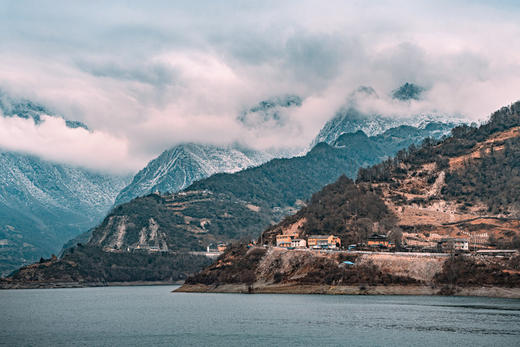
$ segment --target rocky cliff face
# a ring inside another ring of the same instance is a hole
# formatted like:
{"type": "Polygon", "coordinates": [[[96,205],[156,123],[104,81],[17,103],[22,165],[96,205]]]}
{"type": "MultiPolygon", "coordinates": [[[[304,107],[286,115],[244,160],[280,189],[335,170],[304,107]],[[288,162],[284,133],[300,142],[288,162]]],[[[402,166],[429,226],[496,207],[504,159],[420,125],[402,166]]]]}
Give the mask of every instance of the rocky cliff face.
{"type": "Polygon", "coordinates": [[[258,151],[250,150],[237,147],[221,147],[209,145],[193,144],[182,144],[165,151],[135,175],[131,183],[120,191],[116,199],[116,205],[129,201],[134,198],[155,192],[168,193],[175,193],[185,188],[195,181],[208,177],[216,173],[226,172],[231,173],[262,164],[273,157],[269,154],[258,151]]]}
{"type": "Polygon", "coordinates": [[[401,101],[418,100],[420,99],[421,95],[424,91],[425,89],[424,88],[413,83],[409,83],[407,82],[395,90],[393,91],[392,96],[393,98],[401,101]]]}

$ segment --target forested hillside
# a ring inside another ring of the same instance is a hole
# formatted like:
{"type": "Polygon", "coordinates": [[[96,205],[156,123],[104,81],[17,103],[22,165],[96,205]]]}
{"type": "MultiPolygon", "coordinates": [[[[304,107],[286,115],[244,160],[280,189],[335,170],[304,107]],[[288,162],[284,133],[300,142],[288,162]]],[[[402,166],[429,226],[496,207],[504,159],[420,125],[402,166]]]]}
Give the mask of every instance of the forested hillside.
{"type": "Polygon", "coordinates": [[[295,214],[284,219],[281,223],[266,230],[263,235],[264,242],[275,243],[275,236],[295,224],[300,225],[298,229],[299,237],[306,238],[310,235],[320,235],[333,234],[340,237],[345,244],[363,242],[372,231],[374,224],[378,224],[380,230],[392,230],[396,225],[397,219],[393,212],[387,207],[376,191],[372,187],[357,185],[347,177],[341,176],[337,181],[326,186],[321,190],[313,195],[308,204],[295,214]]]}
{"type": "Polygon", "coordinates": [[[305,156],[286,159],[275,159],[254,168],[250,168],[233,174],[220,173],[194,183],[183,192],[177,194],[136,199],[113,210],[99,227],[94,229],[90,244],[113,249],[122,249],[138,247],[158,247],[162,249],[202,249],[212,242],[235,240],[242,238],[256,238],[262,230],[304,205],[311,195],[325,185],[335,181],[341,174],[353,178],[360,167],[376,163],[395,153],[402,146],[420,142],[429,134],[437,133],[439,125],[434,125],[421,129],[410,127],[401,127],[389,130],[379,136],[369,137],[361,132],[342,135],[333,146],[322,143],[317,145],[305,156]],[[142,236],[147,233],[155,237],[142,236]]]}

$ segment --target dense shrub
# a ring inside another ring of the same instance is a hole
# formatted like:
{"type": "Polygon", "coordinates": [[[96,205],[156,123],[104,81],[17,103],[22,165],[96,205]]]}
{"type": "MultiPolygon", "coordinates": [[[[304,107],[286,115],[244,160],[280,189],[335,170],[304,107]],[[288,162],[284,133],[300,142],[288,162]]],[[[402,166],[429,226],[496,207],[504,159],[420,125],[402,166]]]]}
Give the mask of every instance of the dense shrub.
{"type": "Polygon", "coordinates": [[[404,285],[418,283],[415,279],[408,277],[396,276],[384,273],[378,267],[372,263],[361,264],[349,267],[339,267],[335,262],[325,258],[317,258],[313,270],[309,271],[300,281],[301,284],[316,284],[339,285],[356,285],[360,284],[377,285],[384,285],[399,284],[404,285]]]}
{"type": "Polygon", "coordinates": [[[509,139],[504,145],[504,149],[499,151],[494,151],[488,154],[484,155],[480,161],[472,161],[466,162],[463,169],[446,174],[446,184],[442,192],[446,196],[453,199],[461,197],[468,203],[473,203],[479,201],[484,202],[488,207],[488,211],[494,214],[503,213],[515,206],[520,207],[520,137],[509,139]]]}
{"type": "Polygon", "coordinates": [[[265,234],[266,238],[274,242],[274,236],[279,228],[292,224],[302,218],[306,218],[306,223],[301,227],[303,237],[314,234],[333,234],[340,237],[343,243],[352,243],[362,241],[373,232],[373,224],[377,222],[382,230],[390,230],[395,226],[396,217],[387,207],[377,193],[372,187],[365,185],[357,185],[347,177],[341,176],[336,182],[326,186],[321,190],[313,195],[308,205],[292,216],[286,218],[279,224],[267,230],[265,234]]]}
{"type": "Polygon", "coordinates": [[[490,264],[478,263],[469,257],[458,255],[450,258],[444,263],[442,271],[435,276],[435,281],[439,284],[443,284],[453,286],[472,286],[487,285],[510,286],[512,287],[520,285],[520,275],[503,271],[503,266],[496,264],[490,264]]]}

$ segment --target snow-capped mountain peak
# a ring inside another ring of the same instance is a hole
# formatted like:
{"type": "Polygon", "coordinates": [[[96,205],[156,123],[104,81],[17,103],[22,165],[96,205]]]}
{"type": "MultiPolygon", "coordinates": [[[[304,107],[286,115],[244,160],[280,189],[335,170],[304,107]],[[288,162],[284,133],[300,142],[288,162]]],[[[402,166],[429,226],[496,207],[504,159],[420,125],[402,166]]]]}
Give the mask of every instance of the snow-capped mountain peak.
{"type": "Polygon", "coordinates": [[[254,150],[241,148],[237,146],[226,146],[222,147],[211,145],[188,143],[175,146],[165,151],[159,156],[148,163],[148,165],[136,174],[132,182],[122,190],[116,199],[116,205],[128,201],[136,197],[145,195],[154,192],[177,192],[188,186],[195,181],[209,176],[213,174],[222,172],[231,173],[239,171],[249,167],[259,165],[273,158],[270,154],[254,150]]]}

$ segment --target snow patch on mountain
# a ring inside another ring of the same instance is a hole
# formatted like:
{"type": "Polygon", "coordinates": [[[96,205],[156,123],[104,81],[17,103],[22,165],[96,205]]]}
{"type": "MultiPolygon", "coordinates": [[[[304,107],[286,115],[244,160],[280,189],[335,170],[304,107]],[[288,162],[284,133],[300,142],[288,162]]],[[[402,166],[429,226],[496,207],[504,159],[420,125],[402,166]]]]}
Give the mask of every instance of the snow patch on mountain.
{"type": "Polygon", "coordinates": [[[5,240],[0,257],[0,275],[4,275],[24,264],[36,261],[42,256],[48,256],[52,253],[57,254],[65,242],[92,227],[101,220],[113,204],[118,193],[129,181],[130,177],[124,177],[94,173],[87,170],[49,162],[32,156],[9,152],[0,152],[0,239],[5,240]]]}
{"type": "Polygon", "coordinates": [[[219,146],[188,143],[179,145],[163,152],[158,158],[149,162],[147,166],[137,173],[130,184],[122,190],[116,199],[116,205],[153,192],[177,192],[185,188],[195,181],[212,175],[216,173],[233,173],[250,167],[259,165],[273,158],[272,154],[254,150],[246,149],[236,146],[219,147],[219,146]]]}
{"type": "MultiPolygon", "coordinates": [[[[360,130],[364,132],[367,136],[375,136],[381,134],[389,129],[404,125],[416,127],[420,129],[425,129],[430,123],[440,123],[449,125],[452,127],[466,122],[460,115],[450,115],[442,114],[434,110],[430,112],[422,112],[410,115],[410,101],[416,102],[426,89],[411,83],[406,83],[394,91],[390,99],[388,100],[381,98],[373,88],[364,86],[359,88],[350,94],[344,106],[338,111],[334,117],[325,124],[311,144],[311,148],[320,142],[325,142],[332,145],[343,133],[354,133],[360,130]],[[395,108],[387,115],[380,113],[371,113],[361,110],[371,103],[389,105],[395,108]],[[405,114],[395,113],[396,106],[400,109],[409,111],[405,114]]],[[[449,135],[449,128],[443,128],[445,133],[442,135],[449,135]]]]}

